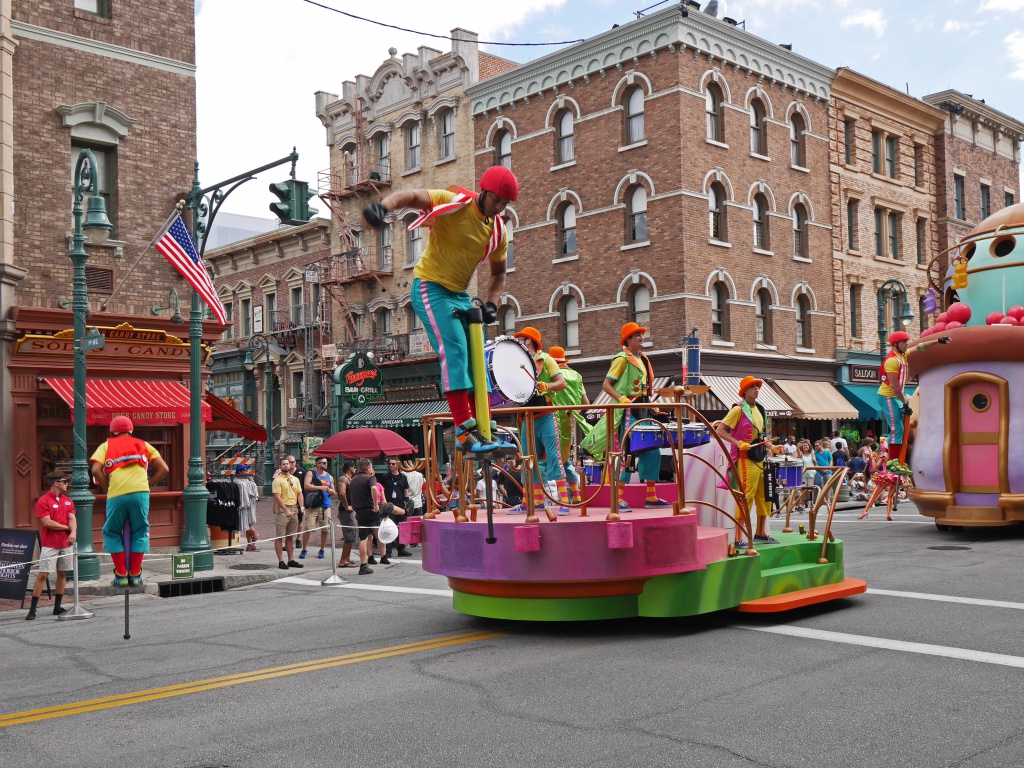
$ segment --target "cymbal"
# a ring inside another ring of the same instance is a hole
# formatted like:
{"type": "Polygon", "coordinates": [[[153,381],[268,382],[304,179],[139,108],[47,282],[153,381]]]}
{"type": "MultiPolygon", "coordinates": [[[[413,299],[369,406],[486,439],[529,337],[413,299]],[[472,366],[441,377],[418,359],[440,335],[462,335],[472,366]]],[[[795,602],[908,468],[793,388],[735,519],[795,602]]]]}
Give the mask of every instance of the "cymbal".
{"type": "Polygon", "coordinates": [[[667,400],[671,400],[679,402],[686,398],[694,397],[705,394],[710,390],[710,386],[704,385],[675,385],[677,386],[662,388],[657,391],[658,396],[667,400]]]}

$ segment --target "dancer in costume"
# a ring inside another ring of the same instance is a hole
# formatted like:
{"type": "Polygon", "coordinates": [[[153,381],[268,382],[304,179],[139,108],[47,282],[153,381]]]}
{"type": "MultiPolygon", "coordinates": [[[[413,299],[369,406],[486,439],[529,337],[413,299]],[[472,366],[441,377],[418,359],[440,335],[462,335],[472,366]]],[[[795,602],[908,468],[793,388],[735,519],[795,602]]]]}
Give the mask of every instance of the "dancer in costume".
{"type": "MultiPolygon", "coordinates": [[[[581,412],[557,411],[555,417],[558,431],[560,452],[563,459],[566,478],[574,502],[578,504],[581,500],[579,486],[579,476],[573,463],[573,447],[576,423],[582,428],[584,436],[589,433],[590,428],[581,412]]],[[[548,354],[558,365],[566,385],[565,389],[552,393],[550,400],[553,405],[591,405],[586,393],[581,375],[567,364],[564,347],[556,346],[550,348],[548,354]]]]}
{"type": "MultiPolygon", "coordinates": [[[[905,437],[904,432],[905,417],[912,416],[912,411],[909,406],[909,399],[905,391],[907,376],[907,358],[910,346],[910,335],[901,331],[895,331],[889,337],[890,350],[881,367],[881,384],[877,393],[883,397],[883,412],[889,428],[888,459],[899,459],[905,437]]],[[[950,338],[945,336],[920,342],[913,348],[921,351],[931,345],[948,343],[950,338]]]]}
{"type": "MultiPolygon", "coordinates": [[[[555,480],[560,504],[558,515],[570,515],[566,477],[559,448],[559,441],[553,413],[548,413],[534,418],[535,447],[538,454],[533,473],[534,503],[535,507],[544,505],[543,482],[555,480]],[[542,462],[539,456],[542,452],[544,457],[542,462]],[[538,477],[538,467],[541,471],[538,477]]],[[[526,404],[530,407],[543,407],[554,394],[565,390],[566,382],[557,363],[542,350],[541,335],[537,328],[527,327],[514,334],[524,345],[533,357],[538,393],[526,404]]]]}
{"type": "MultiPolygon", "coordinates": [[[[648,358],[641,351],[643,335],[648,330],[633,321],[622,326],[620,333],[620,343],[623,348],[613,359],[601,389],[615,402],[623,404],[649,402],[653,392],[653,368],[648,358]]],[[[661,455],[659,450],[651,450],[637,454],[637,463],[640,480],[646,482],[645,508],[670,507],[670,503],[657,497],[656,488],[661,466],[661,455]]],[[[606,415],[594,427],[581,443],[581,447],[589,453],[598,461],[602,460],[608,450],[606,415]]],[[[641,418],[633,409],[616,409],[612,414],[613,420],[614,444],[611,450],[617,450],[621,436],[629,426],[641,418]],[[623,419],[624,412],[629,418],[623,419]]],[[[630,511],[629,503],[619,497],[618,512],[630,511]]],[[[624,469],[619,479],[621,493],[628,479],[627,473],[624,469]]]]}
{"type": "Polygon", "coordinates": [[[508,237],[500,215],[506,205],[518,198],[518,181],[510,169],[495,165],[481,176],[479,194],[457,187],[446,190],[398,190],[363,210],[363,218],[370,227],[378,229],[386,225],[386,218],[394,211],[406,208],[420,209],[425,212],[409,225],[409,230],[424,225],[432,228],[428,243],[415,268],[411,294],[413,308],[423,323],[432,346],[439,357],[442,387],[457,428],[456,434],[459,450],[477,452],[494,450],[504,445],[493,438],[487,441],[478,431],[470,391],[473,387],[469,354],[468,326],[465,320],[453,315],[453,310],[468,310],[473,306],[467,288],[478,265],[486,258],[490,269],[483,320],[488,324],[496,322],[498,301],[504,288],[508,237]]]}
{"type": "Polygon", "coordinates": [[[168,467],[156,449],[149,443],[132,436],[133,424],[127,416],[115,416],[110,423],[111,437],[100,446],[91,457],[92,474],[101,492],[106,494],[106,520],[102,529],[105,551],[110,554],[114,567],[114,578],[111,584],[115,587],[142,586],[142,556],[149,551],[149,518],[150,490],[168,474],[168,467]],[[126,520],[130,523],[132,534],[130,560],[126,565],[123,536],[123,530],[126,520]],[[147,476],[150,465],[154,470],[152,477],[147,476]]]}
{"type": "MultiPolygon", "coordinates": [[[[753,538],[755,543],[780,543],[766,532],[766,521],[771,512],[771,502],[765,498],[763,462],[769,452],[781,454],[782,450],[779,446],[756,445],[770,438],[771,430],[767,412],[757,399],[763,381],[752,376],[745,376],[741,381],[739,389],[740,401],[733,406],[725,417],[716,427],[716,432],[730,447],[730,454],[738,473],[734,480],[745,495],[748,510],[756,509],[757,525],[753,538]]],[[[745,542],[739,541],[736,545],[743,546],[745,542]]]]}

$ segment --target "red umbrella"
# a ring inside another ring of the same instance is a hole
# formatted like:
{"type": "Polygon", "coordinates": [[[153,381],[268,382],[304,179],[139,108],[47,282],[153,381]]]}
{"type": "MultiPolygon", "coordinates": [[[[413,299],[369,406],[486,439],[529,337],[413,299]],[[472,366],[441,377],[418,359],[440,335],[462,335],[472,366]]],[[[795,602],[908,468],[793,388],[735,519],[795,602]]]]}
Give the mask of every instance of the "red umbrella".
{"type": "Polygon", "coordinates": [[[315,456],[334,457],[340,455],[346,458],[376,457],[380,455],[393,456],[416,453],[416,448],[398,434],[390,430],[378,428],[358,428],[343,431],[335,434],[311,452],[315,456]]]}

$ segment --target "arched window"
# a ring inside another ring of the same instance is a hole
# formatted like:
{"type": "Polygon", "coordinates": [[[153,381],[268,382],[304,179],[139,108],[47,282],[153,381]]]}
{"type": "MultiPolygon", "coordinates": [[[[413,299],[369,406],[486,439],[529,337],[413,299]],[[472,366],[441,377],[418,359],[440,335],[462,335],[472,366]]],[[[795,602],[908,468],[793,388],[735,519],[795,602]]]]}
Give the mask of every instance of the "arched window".
{"type": "Polygon", "coordinates": [[[627,203],[628,207],[627,240],[630,243],[642,242],[648,240],[647,213],[647,190],[642,186],[637,186],[628,193],[627,203]]]}
{"type": "Polygon", "coordinates": [[[510,216],[504,215],[501,217],[505,224],[506,238],[507,242],[506,259],[506,271],[513,270],[515,265],[514,258],[514,229],[511,223],[510,216]]]}
{"type": "Polygon", "coordinates": [[[561,339],[563,347],[567,349],[577,349],[579,346],[579,329],[578,325],[579,317],[579,304],[577,299],[573,296],[568,296],[562,302],[560,310],[561,328],[561,339]]]}
{"type": "Polygon", "coordinates": [[[577,254],[576,229],[576,215],[574,207],[567,203],[562,206],[558,214],[558,253],[559,257],[571,256],[577,254]]]}
{"type": "Polygon", "coordinates": [[[345,177],[345,182],[347,186],[355,185],[358,181],[358,173],[356,165],[356,146],[350,144],[342,148],[342,160],[345,177]]]}
{"type": "MultiPolygon", "coordinates": [[[[409,265],[414,265],[418,262],[423,250],[423,229],[419,227],[411,230],[407,230],[407,260],[409,265]]],[[[407,227],[413,219],[409,218],[405,223],[407,227]]]]}
{"type": "Polygon", "coordinates": [[[566,109],[558,116],[557,123],[557,136],[556,159],[556,163],[566,163],[574,160],[574,123],[572,113],[566,109]]]}
{"type": "Polygon", "coordinates": [[[768,205],[767,200],[764,195],[759,193],[754,198],[754,247],[763,250],[770,250],[770,235],[768,219],[768,205]]]}
{"type": "Polygon", "coordinates": [[[714,339],[723,340],[728,340],[729,335],[728,298],[728,292],[724,283],[718,281],[711,287],[712,329],[712,335],[714,339]]]}
{"type": "Polygon", "coordinates": [[[455,124],[454,119],[455,115],[454,110],[446,110],[439,116],[440,146],[440,160],[455,158],[455,124]]]}
{"type": "MultiPolygon", "coordinates": [[[[643,327],[650,328],[650,290],[645,284],[637,284],[630,293],[629,302],[629,320],[643,327]]],[[[645,340],[650,340],[646,335],[645,340]]]]}
{"type": "Polygon", "coordinates": [[[515,310],[511,307],[506,307],[501,310],[499,319],[500,323],[501,335],[513,335],[515,331],[515,323],[516,319],[515,310]]]}
{"type": "Polygon", "coordinates": [[[790,126],[791,142],[791,165],[799,167],[806,167],[806,126],[803,118],[798,112],[794,112],[791,118],[790,126]]]}
{"type": "Polygon", "coordinates": [[[794,245],[793,255],[797,258],[809,258],[807,223],[807,216],[805,207],[801,204],[794,205],[793,220],[793,231],[794,245]]]}
{"type": "Polygon", "coordinates": [[[754,99],[751,103],[751,152],[763,156],[768,156],[767,137],[766,111],[762,102],[758,99],[754,99]]]}
{"type": "MultiPolygon", "coordinates": [[[[379,136],[376,141],[377,167],[377,172],[382,180],[390,180],[390,134],[384,133],[379,136]]],[[[371,179],[373,177],[371,172],[371,179]]]]}
{"type": "Polygon", "coordinates": [[[377,336],[383,338],[392,336],[392,317],[391,310],[385,308],[380,310],[376,315],[375,320],[376,324],[377,336]]]}
{"type": "Polygon", "coordinates": [[[415,312],[411,302],[407,307],[407,315],[408,329],[410,333],[424,330],[422,321],[415,312]]]}
{"type": "Polygon", "coordinates": [[[644,128],[644,97],[643,90],[639,87],[635,87],[628,92],[625,104],[625,144],[632,144],[642,141],[645,135],[644,128]]]}
{"type": "Polygon", "coordinates": [[[810,302],[806,295],[801,294],[797,297],[796,308],[796,346],[802,348],[810,348],[812,344],[811,333],[810,308],[810,302]]]}
{"type": "Polygon", "coordinates": [[[724,114],[722,108],[722,93],[719,87],[714,83],[707,85],[706,97],[707,139],[724,143],[724,114]]]}
{"type": "Polygon", "coordinates": [[[503,166],[507,168],[511,169],[512,165],[512,148],[511,146],[512,142],[511,133],[506,130],[502,130],[497,133],[495,144],[495,165],[503,166]]]}
{"type": "Polygon", "coordinates": [[[757,291],[755,303],[756,323],[756,341],[765,344],[772,344],[772,333],[770,307],[771,305],[771,294],[767,288],[762,288],[757,291]]]}
{"type": "Polygon", "coordinates": [[[385,224],[377,231],[378,249],[378,261],[377,268],[383,271],[389,271],[392,265],[392,245],[391,241],[392,233],[392,229],[390,224],[385,224]]]}
{"type": "Polygon", "coordinates": [[[412,170],[420,167],[420,123],[414,121],[407,124],[405,129],[406,145],[406,170],[412,170]]]}
{"type": "Polygon", "coordinates": [[[725,187],[719,181],[711,184],[709,196],[709,235],[711,239],[724,242],[728,241],[726,209],[725,203],[727,198],[725,187]]]}

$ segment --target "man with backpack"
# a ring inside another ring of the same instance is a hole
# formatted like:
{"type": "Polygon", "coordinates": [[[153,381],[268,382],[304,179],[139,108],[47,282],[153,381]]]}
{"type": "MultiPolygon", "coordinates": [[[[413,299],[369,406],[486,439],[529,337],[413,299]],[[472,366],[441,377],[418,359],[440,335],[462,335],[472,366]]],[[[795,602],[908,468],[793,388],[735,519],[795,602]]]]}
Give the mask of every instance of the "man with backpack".
{"type": "Polygon", "coordinates": [[[337,497],[333,478],[328,469],[328,458],[318,457],[312,470],[307,471],[303,482],[305,514],[302,526],[302,547],[299,558],[304,560],[307,556],[307,547],[312,530],[320,527],[320,547],[317,557],[322,560],[325,556],[325,548],[328,542],[329,527],[331,523],[331,497],[337,497]]]}

